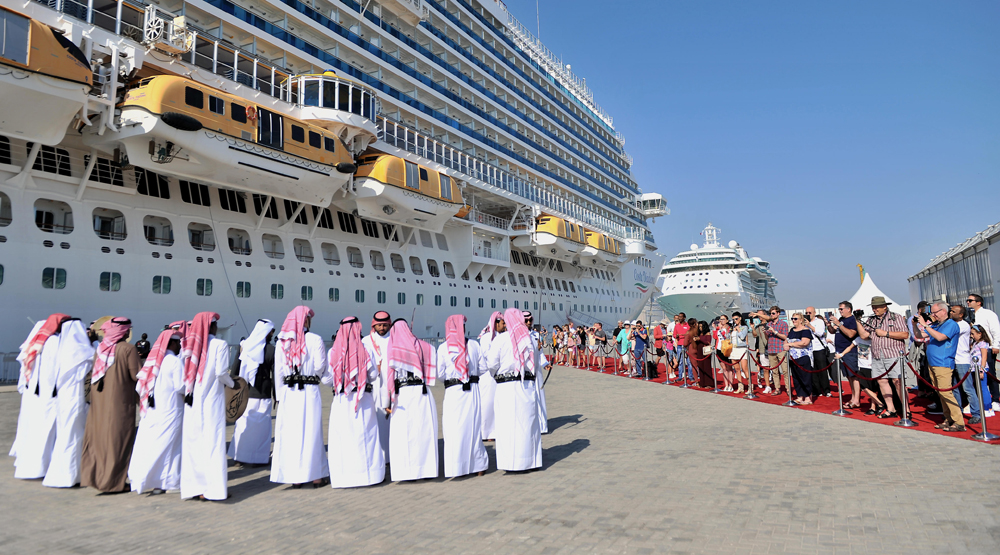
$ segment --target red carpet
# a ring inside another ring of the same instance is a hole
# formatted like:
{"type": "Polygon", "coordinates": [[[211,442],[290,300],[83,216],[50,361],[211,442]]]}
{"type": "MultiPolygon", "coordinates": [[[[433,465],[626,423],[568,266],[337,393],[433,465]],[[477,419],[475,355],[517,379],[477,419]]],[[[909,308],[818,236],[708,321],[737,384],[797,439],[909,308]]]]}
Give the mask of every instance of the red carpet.
{"type": "MultiPolygon", "coordinates": [[[[970,436],[981,432],[981,425],[970,425],[966,423],[966,433],[949,433],[934,429],[934,426],[943,420],[942,415],[932,415],[927,413],[927,406],[931,401],[910,393],[911,420],[918,424],[913,430],[932,433],[975,441],[970,436]]],[[[806,410],[830,415],[840,406],[835,385],[831,381],[832,398],[820,397],[811,405],[803,405],[792,407],[782,407],[788,410],[806,410]]],[[[898,418],[879,419],[865,414],[869,407],[866,395],[862,394],[861,409],[848,409],[850,415],[839,417],[866,421],[878,425],[894,425],[898,418]]],[[[780,396],[765,395],[755,386],[756,399],[750,400],[743,399],[743,395],[732,393],[721,393],[713,394],[729,397],[736,401],[748,401],[779,405],[788,401],[788,395],[783,390],[780,396]]],[[[667,375],[664,365],[659,364],[659,377],[649,381],[656,384],[680,386],[683,382],[672,384],[666,384],[667,375]]],[[[988,431],[1000,436],[1000,418],[992,417],[987,420],[988,431]]],[[[642,381],[642,378],[628,378],[624,375],[616,375],[612,373],[614,368],[613,361],[609,358],[606,373],[611,376],[642,381]]],[[[844,382],[844,403],[849,402],[850,394],[849,384],[844,382]]],[[[692,387],[691,391],[697,391],[712,395],[710,390],[692,387]]],[[[595,373],[600,370],[599,366],[585,368],[595,373]]],[[[720,388],[722,383],[722,374],[718,373],[720,388]]],[[[966,415],[966,421],[971,417],[966,415]]],[[[1000,444],[1000,441],[992,443],[1000,444]]]]}

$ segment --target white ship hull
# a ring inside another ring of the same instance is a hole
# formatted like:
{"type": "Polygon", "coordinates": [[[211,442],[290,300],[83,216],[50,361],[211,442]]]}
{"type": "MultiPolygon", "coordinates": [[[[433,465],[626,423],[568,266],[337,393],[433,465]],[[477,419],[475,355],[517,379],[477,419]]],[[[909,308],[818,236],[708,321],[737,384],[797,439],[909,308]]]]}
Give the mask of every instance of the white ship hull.
{"type": "Polygon", "coordinates": [[[53,146],[63,140],[68,126],[87,100],[90,86],[0,65],[0,96],[3,100],[3,107],[0,113],[0,135],[53,146]]]}
{"type": "Polygon", "coordinates": [[[687,318],[709,321],[723,314],[730,315],[734,312],[749,312],[768,308],[774,304],[775,300],[752,299],[749,295],[734,291],[727,292],[673,294],[660,296],[656,301],[670,318],[683,311],[687,318]]]}

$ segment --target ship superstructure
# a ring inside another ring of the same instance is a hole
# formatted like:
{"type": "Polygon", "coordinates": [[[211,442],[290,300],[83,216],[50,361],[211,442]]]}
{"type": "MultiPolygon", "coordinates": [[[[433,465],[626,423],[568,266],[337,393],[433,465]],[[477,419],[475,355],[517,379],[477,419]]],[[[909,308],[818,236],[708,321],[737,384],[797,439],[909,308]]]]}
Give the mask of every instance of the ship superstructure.
{"type": "Polygon", "coordinates": [[[224,338],[235,343],[261,316],[279,321],[292,306],[306,303],[317,312],[313,328],[329,337],[341,317],[383,309],[412,320],[418,336],[439,337],[447,314],[467,313],[472,330],[494,310],[513,307],[536,311],[536,324],[633,319],[651,293],[656,270],[663,264],[647,221],[668,212],[662,195],[642,192],[632,178],[624,141],[584,83],[494,0],[296,1],[231,0],[80,2],[75,0],[17,3],[0,0],[5,27],[1,82],[5,93],[0,143],[0,295],[6,310],[0,351],[13,352],[34,321],[58,311],[93,320],[107,314],[131,316],[138,331],[150,331],[204,309],[221,313],[224,338]],[[26,48],[23,61],[7,56],[24,37],[64,60],[60,68],[35,67],[26,48]]]}
{"type": "Polygon", "coordinates": [[[719,242],[719,230],[710,223],[702,232],[704,239],[703,245],[692,244],[690,250],[679,253],[664,266],[660,273],[663,279],[662,294],[657,301],[669,317],[684,312],[687,317],[709,321],[722,314],[729,315],[736,311],[745,312],[767,309],[777,304],[775,289],[777,282],[771,272],[769,263],[758,257],[750,257],[742,246],[735,241],[730,241],[726,247],[719,242]]]}

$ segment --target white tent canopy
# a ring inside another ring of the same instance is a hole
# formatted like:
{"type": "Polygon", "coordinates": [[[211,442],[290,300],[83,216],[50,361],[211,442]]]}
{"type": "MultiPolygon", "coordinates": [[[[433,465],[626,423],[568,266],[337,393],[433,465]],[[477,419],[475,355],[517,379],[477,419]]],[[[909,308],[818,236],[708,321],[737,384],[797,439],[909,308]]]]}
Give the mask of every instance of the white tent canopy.
{"type": "Polygon", "coordinates": [[[870,275],[866,272],[861,285],[857,291],[850,300],[855,310],[864,310],[866,314],[873,314],[870,304],[873,296],[883,296],[889,304],[890,311],[906,316],[908,306],[896,304],[893,300],[883,293],[874,283],[870,275]]]}

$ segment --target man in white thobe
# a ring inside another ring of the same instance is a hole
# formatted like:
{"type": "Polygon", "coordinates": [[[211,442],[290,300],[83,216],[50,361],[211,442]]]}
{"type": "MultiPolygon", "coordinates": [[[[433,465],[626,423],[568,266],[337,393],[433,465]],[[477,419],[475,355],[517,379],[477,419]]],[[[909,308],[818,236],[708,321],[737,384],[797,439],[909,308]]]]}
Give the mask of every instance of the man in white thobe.
{"type": "Polygon", "coordinates": [[[275,354],[275,386],[279,405],[275,426],[275,436],[270,478],[272,482],[290,484],[297,488],[311,481],[315,488],[326,484],[329,470],[322,432],[322,399],[319,386],[328,369],[325,346],[321,336],[308,331],[314,311],[304,306],[298,306],[288,314],[279,334],[275,354]]]}
{"type": "Polygon", "coordinates": [[[437,356],[437,377],[444,381],[445,393],[442,410],[442,429],[444,440],[444,475],[449,478],[475,473],[481,475],[488,467],[488,456],[481,440],[481,402],[479,388],[479,362],[481,358],[478,342],[465,339],[465,315],[454,315],[448,318],[446,325],[446,341],[439,346],[437,356]]]}
{"type": "MultiPolygon", "coordinates": [[[[26,358],[28,357],[29,346],[46,321],[38,320],[19,348],[19,354],[16,360],[20,365],[20,369],[17,390],[22,397],[20,406],[15,439],[9,452],[9,457],[16,457],[19,443],[31,435],[31,428],[34,424],[36,417],[36,413],[40,405],[37,396],[26,397],[25,395],[28,391],[29,383],[27,376],[26,358]]],[[[31,364],[33,368],[35,359],[33,355],[31,364]]]]}
{"type": "Polygon", "coordinates": [[[234,387],[235,383],[229,375],[230,356],[228,343],[215,337],[219,315],[215,313],[204,312],[197,314],[186,334],[182,348],[183,354],[191,356],[185,362],[185,388],[186,392],[182,431],[181,498],[186,499],[194,497],[217,501],[228,499],[228,460],[226,454],[226,398],[225,387],[234,387]]]}
{"type": "Polygon", "coordinates": [[[438,477],[439,472],[437,443],[438,435],[437,411],[431,388],[436,381],[436,351],[428,343],[416,339],[405,320],[398,319],[391,326],[388,353],[393,396],[392,415],[390,422],[390,476],[392,481],[404,481],[438,477]]]}
{"type": "Polygon", "coordinates": [[[374,314],[371,325],[371,333],[362,339],[362,343],[378,372],[377,378],[372,384],[373,401],[376,411],[376,420],[379,430],[379,438],[384,460],[388,463],[389,459],[389,410],[391,403],[387,378],[389,370],[388,365],[388,346],[391,318],[388,312],[379,311],[374,314]]]}
{"type": "Polygon", "coordinates": [[[498,469],[509,471],[521,471],[541,467],[542,461],[541,438],[537,391],[537,386],[534,382],[534,348],[520,310],[508,309],[502,322],[497,325],[498,335],[494,338],[487,357],[489,370],[498,383],[494,403],[496,415],[496,453],[498,469]],[[511,328],[520,328],[507,330],[507,322],[512,322],[511,328]]]}
{"type": "Polygon", "coordinates": [[[19,377],[18,391],[22,392],[22,416],[24,421],[18,423],[18,436],[15,440],[15,479],[36,479],[45,477],[50,463],[56,436],[56,423],[58,411],[58,401],[55,388],[58,371],[59,330],[63,322],[70,317],[60,314],[52,314],[28,341],[29,345],[23,353],[22,371],[19,377]]]}
{"type": "Polygon", "coordinates": [[[486,358],[491,344],[497,333],[496,328],[497,324],[502,321],[502,314],[498,311],[494,311],[488,323],[479,336],[479,344],[481,356],[478,366],[484,370],[481,372],[479,385],[481,405],[481,437],[483,441],[495,440],[495,419],[494,402],[496,387],[496,382],[491,374],[485,370],[488,366],[486,358]]]}
{"type": "Polygon", "coordinates": [[[270,320],[260,319],[256,324],[249,337],[241,341],[239,376],[245,380],[250,387],[247,407],[243,415],[236,421],[233,438],[230,443],[228,455],[238,462],[251,465],[263,465],[268,463],[270,459],[272,432],[272,405],[274,350],[270,343],[275,325],[270,320]]]}
{"type": "Polygon", "coordinates": [[[183,421],[185,408],[184,399],[184,368],[179,356],[186,322],[176,322],[170,329],[163,331],[154,343],[137,377],[141,416],[128,471],[131,490],[140,494],[146,492],[159,493],[180,488],[181,476],[183,421]]]}
{"type": "Polygon", "coordinates": [[[539,420],[540,427],[542,435],[549,433],[547,422],[547,409],[545,392],[544,387],[543,371],[549,366],[549,361],[540,348],[540,337],[538,331],[533,329],[533,314],[529,311],[524,311],[525,324],[529,329],[535,351],[534,358],[534,368],[539,369],[535,373],[535,378],[538,396],[539,420]]]}
{"type": "Polygon", "coordinates": [[[63,322],[60,333],[54,394],[56,398],[56,434],[51,459],[43,482],[44,486],[67,488],[80,484],[81,456],[88,406],[85,400],[85,380],[93,365],[95,350],[81,321],[75,318],[63,322]]]}

